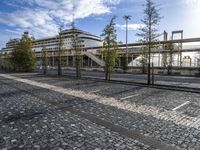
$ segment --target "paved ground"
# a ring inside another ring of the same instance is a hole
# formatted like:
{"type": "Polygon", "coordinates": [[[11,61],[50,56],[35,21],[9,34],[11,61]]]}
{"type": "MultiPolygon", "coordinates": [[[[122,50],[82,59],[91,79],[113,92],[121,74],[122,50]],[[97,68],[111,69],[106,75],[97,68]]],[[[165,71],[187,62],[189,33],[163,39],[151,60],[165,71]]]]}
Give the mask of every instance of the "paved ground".
{"type": "MultiPolygon", "coordinates": [[[[179,76],[174,76],[160,75],[156,75],[154,76],[155,82],[153,83],[163,85],[171,85],[178,86],[195,88],[199,88],[200,90],[200,77],[179,76]]],[[[136,82],[143,83],[147,83],[147,75],[145,74],[124,73],[123,73],[113,73],[112,75],[112,79],[115,80],[123,81],[136,82]]],[[[96,78],[104,79],[105,77],[105,76],[104,72],[86,71],[82,71],[82,75],[83,77],[96,78]]],[[[64,74],[67,75],[75,76],[76,75],[74,70],[63,70],[64,74]]],[[[48,70],[49,74],[55,74],[58,72],[55,70],[48,70]]],[[[40,71],[41,73],[41,70],[40,71]]]]}
{"type": "Polygon", "coordinates": [[[9,76],[0,75],[0,149],[66,149],[151,149],[166,148],[167,145],[179,149],[200,149],[200,94],[182,92],[167,90],[154,89],[146,87],[114,84],[95,81],[83,80],[76,80],[72,78],[67,78],[45,77],[35,74],[13,74],[17,79],[8,79],[9,76]],[[26,80],[18,79],[22,78],[26,80]],[[128,135],[127,131],[130,131],[128,135]]]}

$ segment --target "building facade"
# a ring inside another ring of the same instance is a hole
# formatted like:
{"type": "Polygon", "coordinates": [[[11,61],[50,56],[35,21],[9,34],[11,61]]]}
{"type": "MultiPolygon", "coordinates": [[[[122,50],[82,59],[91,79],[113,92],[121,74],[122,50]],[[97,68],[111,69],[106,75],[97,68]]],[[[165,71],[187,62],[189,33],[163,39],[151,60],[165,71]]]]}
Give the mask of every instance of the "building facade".
{"type": "MultiPolygon", "coordinates": [[[[84,48],[91,47],[103,46],[103,42],[100,37],[94,35],[76,28],[71,28],[73,29],[63,30],[61,33],[62,38],[63,42],[63,49],[73,49],[72,45],[73,43],[72,39],[74,34],[78,35],[78,36],[81,40],[81,42],[80,47],[84,48]]],[[[58,36],[53,36],[55,37],[51,37],[40,39],[38,39],[34,40],[33,48],[32,48],[34,52],[41,52],[43,47],[44,47],[49,51],[57,51],[58,49],[58,43],[59,39],[58,36]]],[[[12,39],[6,43],[6,47],[1,49],[0,53],[4,54],[9,53],[11,52],[20,39],[12,39]]],[[[24,32],[24,35],[27,35],[28,33],[29,32],[24,32]]]]}
{"type": "MultiPolygon", "coordinates": [[[[95,49],[89,50],[87,50],[87,48],[96,47],[101,47],[103,46],[103,42],[100,37],[76,28],[70,28],[72,29],[63,30],[60,34],[62,38],[62,40],[63,46],[62,44],[63,54],[64,66],[74,66],[75,64],[75,50],[73,50],[73,35],[77,35],[80,40],[79,47],[81,48],[82,62],[83,65],[88,66],[88,65],[93,66],[91,65],[97,66],[102,63],[100,59],[88,51],[91,51],[95,53],[96,51],[95,49]]],[[[45,47],[49,54],[49,65],[54,66],[58,65],[57,64],[57,58],[59,46],[59,37],[57,34],[57,36],[39,39],[34,39],[32,50],[36,53],[37,59],[37,65],[41,65],[41,53],[43,48],[45,47]]],[[[6,43],[6,47],[1,50],[0,49],[0,54],[4,55],[9,53],[12,52],[17,43],[21,40],[19,39],[12,39],[6,43]]],[[[28,35],[29,33],[28,32],[24,32],[23,36],[30,36],[28,35]]]]}

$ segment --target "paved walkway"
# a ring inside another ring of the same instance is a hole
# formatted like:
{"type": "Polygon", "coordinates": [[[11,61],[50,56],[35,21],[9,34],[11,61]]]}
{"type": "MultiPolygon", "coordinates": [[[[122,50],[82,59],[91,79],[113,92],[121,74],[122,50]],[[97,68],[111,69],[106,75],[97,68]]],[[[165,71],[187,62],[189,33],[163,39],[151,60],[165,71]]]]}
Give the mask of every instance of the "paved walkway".
{"type": "MultiPolygon", "coordinates": [[[[78,116],[79,120],[85,118],[91,122],[98,124],[106,130],[110,130],[109,133],[117,133],[119,137],[125,137],[136,142],[129,149],[151,149],[155,148],[164,149],[164,148],[169,149],[170,146],[178,148],[185,149],[197,149],[200,145],[199,117],[200,115],[199,108],[200,104],[199,100],[200,96],[197,94],[154,89],[135,86],[115,85],[92,81],[86,81],[62,78],[56,78],[28,75],[15,75],[16,77],[0,74],[4,86],[11,87],[21,92],[26,94],[37,99],[52,109],[53,105],[56,110],[63,113],[70,112],[70,114],[78,116]],[[188,101],[189,101],[188,105],[180,106],[183,104],[188,101]],[[174,108],[179,108],[175,111],[173,111],[174,108]]],[[[2,94],[4,98],[11,97],[14,99],[15,92],[6,92],[6,89],[2,94]]],[[[99,148],[105,148],[101,143],[99,148]]],[[[123,138],[124,145],[128,145],[123,138]]],[[[19,101],[17,100],[12,100],[12,103],[19,101]]],[[[119,144],[115,147],[120,149],[119,144]]],[[[7,101],[4,101],[5,106],[7,101]]],[[[95,147],[91,146],[92,150],[95,147]]],[[[110,149],[115,149],[114,147],[110,149]]]]}
{"type": "Polygon", "coordinates": [[[173,111],[161,111],[163,110],[157,107],[141,105],[142,106],[136,106],[138,105],[128,102],[129,101],[122,102],[112,97],[105,97],[95,94],[91,93],[87,93],[83,91],[77,90],[73,90],[69,88],[64,88],[48,84],[38,82],[26,79],[23,79],[16,77],[13,76],[0,74],[0,76],[5,78],[10,79],[28,84],[42,88],[54,91],[62,94],[66,94],[71,96],[89,100],[97,102],[106,105],[112,106],[117,108],[120,109],[132,112],[141,114],[147,116],[151,116],[156,118],[174,122],[175,124],[182,125],[189,127],[200,128],[200,118],[196,117],[192,117],[173,111]]]}
{"type": "Polygon", "coordinates": [[[0,84],[0,140],[0,149],[4,150],[11,149],[37,149],[35,150],[44,149],[67,150],[71,149],[84,150],[118,149],[121,150],[126,149],[143,150],[141,149],[150,150],[155,149],[129,137],[123,136],[118,133],[99,125],[92,122],[85,118],[75,114],[70,111],[64,111],[53,105],[48,103],[37,97],[24,91],[19,89],[12,86],[12,81],[7,80],[5,84],[5,78],[0,77],[0,80],[3,80],[4,82],[0,84]]]}

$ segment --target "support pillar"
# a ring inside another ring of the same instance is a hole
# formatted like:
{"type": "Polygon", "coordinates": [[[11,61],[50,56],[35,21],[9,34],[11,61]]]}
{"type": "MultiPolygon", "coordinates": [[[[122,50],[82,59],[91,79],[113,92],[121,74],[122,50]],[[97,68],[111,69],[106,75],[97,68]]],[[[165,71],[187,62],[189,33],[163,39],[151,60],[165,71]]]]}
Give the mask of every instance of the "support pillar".
{"type": "Polygon", "coordinates": [[[88,63],[87,67],[90,67],[89,58],[88,56],[87,59],[87,65],[88,63]]]}
{"type": "Polygon", "coordinates": [[[73,67],[75,67],[75,56],[72,56],[73,63],[73,67]]]}
{"type": "Polygon", "coordinates": [[[69,56],[66,56],[66,66],[69,66],[69,56]]]}
{"type": "Polygon", "coordinates": [[[121,57],[120,55],[118,61],[119,67],[121,67],[121,57]]]}
{"type": "Polygon", "coordinates": [[[132,68],[133,66],[133,53],[132,55],[132,68]]]}

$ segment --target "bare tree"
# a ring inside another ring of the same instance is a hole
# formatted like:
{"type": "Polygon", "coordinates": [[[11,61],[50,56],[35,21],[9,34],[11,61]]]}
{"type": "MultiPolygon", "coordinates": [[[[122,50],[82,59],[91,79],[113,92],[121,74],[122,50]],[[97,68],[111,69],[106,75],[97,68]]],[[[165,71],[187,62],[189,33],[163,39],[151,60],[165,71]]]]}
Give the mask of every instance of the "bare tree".
{"type": "Polygon", "coordinates": [[[64,43],[63,42],[63,38],[62,34],[63,26],[60,26],[59,28],[58,43],[58,76],[61,76],[62,74],[62,59],[63,47],[64,43]]]}
{"type": "Polygon", "coordinates": [[[75,53],[75,62],[76,74],[76,78],[79,78],[77,79],[81,78],[81,65],[82,61],[81,48],[81,38],[79,38],[79,35],[76,28],[75,27],[75,21],[73,17],[72,28],[73,33],[72,38],[72,48],[74,49],[75,53]]]}
{"type": "Polygon", "coordinates": [[[43,70],[43,74],[47,74],[48,66],[48,52],[45,46],[43,46],[42,51],[42,62],[43,70]]]}
{"type": "Polygon", "coordinates": [[[81,64],[82,60],[81,49],[81,39],[79,37],[78,33],[76,33],[76,29],[74,27],[73,32],[72,44],[74,51],[75,49],[75,60],[76,74],[76,78],[81,78],[81,64]]]}
{"type": "Polygon", "coordinates": [[[153,46],[152,42],[157,40],[157,38],[161,35],[157,33],[158,31],[158,29],[156,27],[160,21],[161,19],[160,14],[159,16],[159,11],[156,7],[156,6],[152,0],[146,0],[146,4],[144,5],[145,7],[144,12],[144,16],[142,20],[140,21],[145,25],[144,27],[140,29],[140,33],[137,33],[137,36],[141,37],[143,42],[148,44],[148,82],[146,83],[151,84],[150,70],[151,58],[151,49],[153,46]]]}

